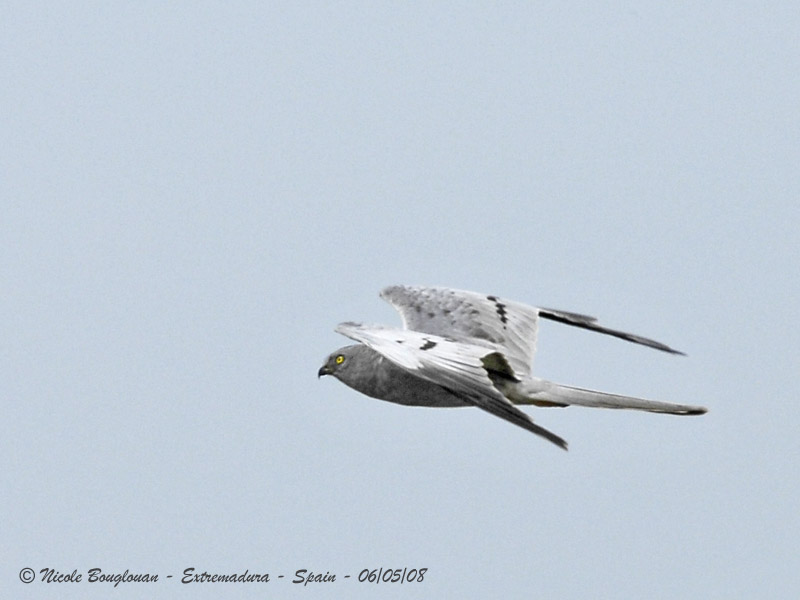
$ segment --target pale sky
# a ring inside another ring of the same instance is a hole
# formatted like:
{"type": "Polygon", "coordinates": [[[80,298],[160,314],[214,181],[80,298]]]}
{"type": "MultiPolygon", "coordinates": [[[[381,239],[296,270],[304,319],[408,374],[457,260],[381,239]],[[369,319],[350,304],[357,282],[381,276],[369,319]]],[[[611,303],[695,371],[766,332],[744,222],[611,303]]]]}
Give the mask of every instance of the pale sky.
{"type": "Polygon", "coordinates": [[[5,3],[0,21],[2,138],[0,149],[0,397],[2,401],[0,596],[5,598],[348,597],[379,598],[791,598],[800,588],[798,435],[800,162],[800,9],[796,3],[493,3],[482,8],[456,3],[13,3],[5,3]],[[537,422],[569,440],[569,453],[479,410],[406,408],[371,399],[316,373],[327,354],[350,341],[332,332],[339,321],[401,323],[377,294],[383,286],[399,283],[445,285],[596,316],[606,325],[657,339],[688,353],[681,358],[551,322],[541,326],[534,374],[563,383],[710,408],[703,418],[582,409],[527,409],[537,422]],[[270,573],[269,583],[180,583],[185,568],[212,573],[270,573]],[[359,572],[377,568],[428,569],[422,583],[358,583],[359,572]],[[110,584],[86,581],[90,570],[159,574],[158,582],[110,584]],[[302,586],[290,583],[299,568],[337,575],[336,581],[302,586]],[[81,583],[42,583],[44,568],[84,574],[81,583]],[[27,567],[37,575],[30,585],[19,580],[27,567]]]}

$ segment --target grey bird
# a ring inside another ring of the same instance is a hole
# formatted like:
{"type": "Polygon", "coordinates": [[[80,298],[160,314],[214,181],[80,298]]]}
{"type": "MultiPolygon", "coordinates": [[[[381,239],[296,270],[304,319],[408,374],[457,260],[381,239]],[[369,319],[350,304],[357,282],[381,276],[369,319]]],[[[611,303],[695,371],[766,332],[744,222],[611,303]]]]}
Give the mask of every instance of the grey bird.
{"type": "Polygon", "coordinates": [[[704,407],[667,403],[579,388],[555,383],[532,376],[539,317],[612,336],[674,354],[684,354],[655,340],[598,325],[593,317],[565,311],[535,307],[489,295],[441,287],[389,286],[379,294],[401,314],[403,329],[349,322],[338,324],[336,331],[360,343],[340,348],[330,354],[317,376],[332,375],[350,387],[371,397],[403,405],[434,407],[476,407],[543,437],[566,450],[567,441],[538,425],[516,405],[548,407],[579,406],[639,410],[680,415],[699,415],[708,412],[704,407]]]}

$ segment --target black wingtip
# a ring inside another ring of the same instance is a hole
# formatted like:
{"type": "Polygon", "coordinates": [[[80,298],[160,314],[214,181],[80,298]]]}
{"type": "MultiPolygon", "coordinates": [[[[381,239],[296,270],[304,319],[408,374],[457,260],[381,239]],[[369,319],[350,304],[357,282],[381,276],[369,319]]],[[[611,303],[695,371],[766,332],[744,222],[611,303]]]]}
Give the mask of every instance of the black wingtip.
{"type": "Polygon", "coordinates": [[[535,433],[537,433],[552,443],[565,451],[568,451],[568,442],[564,439],[557,435],[545,429],[536,427],[540,430],[535,433]]]}
{"type": "MultiPolygon", "coordinates": [[[[670,347],[665,344],[659,342],[655,342],[657,345],[648,344],[644,344],[671,354],[681,356],[687,356],[687,353],[670,347]]],[[[645,340],[653,342],[655,340],[647,340],[647,338],[644,338],[645,340]]]]}
{"type": "MultiPolygon", "coordinates": [[[[680,356],[687,356],[687,353],[672,348],[663,344],[658,343],[658,345],[650,344],[641,344],[643,345],[669,353],[673,355],[680,356]]],[[[640,342],[634,342],[637,343],[642,343],[640,342]]],[[[631,341],[630,339],[626,341],[631,341]]]]}
{"type": "Polygon", "coordinates": [[[669,353],[677,355],[686,356],[684,352],[674,349],[667,345],[652,339],[638,335],[608,328],[597,324],[593,318],[573,313],[562,312],[551,309],[539,309],[539,316],[546,319],[576,327],[600,333],[669,353]]]}

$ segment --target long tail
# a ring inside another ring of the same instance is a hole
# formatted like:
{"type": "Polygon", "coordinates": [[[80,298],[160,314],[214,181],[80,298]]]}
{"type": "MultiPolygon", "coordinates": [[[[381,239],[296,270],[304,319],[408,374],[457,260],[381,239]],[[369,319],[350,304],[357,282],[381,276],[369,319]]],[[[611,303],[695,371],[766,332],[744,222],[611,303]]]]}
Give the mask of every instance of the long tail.
{"type": "Polygon", "coordinates": [[[542,406],[565,406],[572,405],[598,408],[627,409],[682,415],[701,415],[707,412],[706,407],[670,403],[608,393],[552,383],[541,380],[519,382],[509,399],[515,404],[526,404],[542,406]]]}

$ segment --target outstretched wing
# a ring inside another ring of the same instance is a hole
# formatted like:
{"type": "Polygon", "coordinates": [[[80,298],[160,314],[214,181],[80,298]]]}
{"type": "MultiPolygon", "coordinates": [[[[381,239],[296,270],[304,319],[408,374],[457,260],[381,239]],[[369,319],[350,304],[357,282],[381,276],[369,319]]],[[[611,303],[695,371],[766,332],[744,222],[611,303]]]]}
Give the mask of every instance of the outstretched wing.
{"type": "Polygon", "coordinates": [[[534,423],[527,414],[516,407],[498,391],[492,382],[492,377],[517,380],[512,367],[501,350],[445,338],[441,336],[417,331],[395,329],[347,322],[337,326],[336,331],[368,346],[401,367],[426,380],[454,392],[473,405],[538,435],[565,449],[567,445],[565,440],[534,423]]]}
{"type": "Polygon", "coordinates": [[[504,300],[496,296],[439,287],[405,286],[391,286],[383,289],[380,294],[382,298],[389,302],[401,315],[405,329],[436,335],[477,345],[485,345],[501,350],[515,372],[521,375],[530,375],[537,335],[538,309],[516,302],[504,300]]]}
{"type": "Polygon", "coordinates": [[[404,328],[477,344],[487,342],[502,350],[515,372],[523,376],[530,376],[536,347],[539,317],[612,336],[674,354],[684,354],[658,341],[638,335],[608,328],[598,324],[594,317],[561,310],[535,307],[490,295],[439,287],[409,286],[390,286],[381,291],[381,297],[388,301],[402,316],[404,328]]]}

